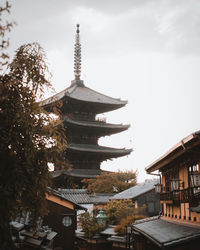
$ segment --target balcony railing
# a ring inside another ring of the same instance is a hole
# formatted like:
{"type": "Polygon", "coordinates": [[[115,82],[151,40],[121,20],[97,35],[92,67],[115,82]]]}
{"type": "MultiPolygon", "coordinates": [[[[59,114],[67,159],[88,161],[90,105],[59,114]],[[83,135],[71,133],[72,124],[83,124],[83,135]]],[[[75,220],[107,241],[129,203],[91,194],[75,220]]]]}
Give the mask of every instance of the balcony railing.
{"type": "Polygon", "coordinates": [[[192,187],[182,190],[181,191],[181,201],[184,202],[196,202],[194,201],[198,202],[200,199],[200,187],[192,187]]]}
{"type": "Polygon", "coordinates": [[[160,200],[163,201],[171,201],[175,203],[178,202],[196,202],[200,201],[200,187],[189,187],[191,188],[169,192],[164,192],[160,193],[160,200]]]}
{"type": "Polygon", "coordinates": [[[163,201],[180,201],[180,191],[174,191],[172,192],[164,192],[160,194],[160,200],[163,201]]]}
{"type": "Polygon", "coordinates": [[[172,192],[162,192],[164,193],[160,193],[160,200],[163,201],[167,201],[172,200],[172,192]]]}

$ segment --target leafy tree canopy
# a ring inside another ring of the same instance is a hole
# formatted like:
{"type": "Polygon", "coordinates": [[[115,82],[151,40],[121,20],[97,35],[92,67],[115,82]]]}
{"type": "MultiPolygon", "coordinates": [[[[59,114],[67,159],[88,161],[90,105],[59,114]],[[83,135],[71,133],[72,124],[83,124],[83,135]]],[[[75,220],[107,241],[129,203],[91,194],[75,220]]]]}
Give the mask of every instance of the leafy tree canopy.
{"type": "Polygon", "coordinates": [[[139,215],[139,214],[137,215],[127,216],[126,218],[122,218],[119,225],[116,226],[114,230],[118,235],[126,235],[127,226],[131,226],[136,220],[138,220],[146,218],[147,217],[143,215],[139,215]]]}
{"type": "Polygon", "coordinates": [[[135,185],[136,185],[137,179],[137,172],[135,171],[127,171],[123,172],[121,171],[117,171],[119,172],[106,173],[102,173],[104,174],[98,176],[97,175],[95,179],[85,179],[82,181],[85,185],[89,192],[90,193],[95,193],[93,192],[100,193],[115,193],[123,191],[135,185]]]}
{"type": "Polygon", "coordinates": [[[92,215],[87,212],[86,212],[80,216],[79,219],[81,226],[81,227],[84,232],[86,237],[91,238],[96,234],[102,231],[104,228],[97,223],[97,219],[96,219],[95,215],[92,215]]]}
{"type": "Polygon", "coordinates": [[[131,217],[136,215],[143,214],[144,211],[146,207],[144,206],[140,208],[135,208],[135,204],[131,200],[127,199],[129,200],[113,200],[109,202],[105,208],[105,211],[108,218],[108,223],[112,225],[116,225],[120,223],[121,220],[127,218],[128,216],[132,216],[131,217]]]}

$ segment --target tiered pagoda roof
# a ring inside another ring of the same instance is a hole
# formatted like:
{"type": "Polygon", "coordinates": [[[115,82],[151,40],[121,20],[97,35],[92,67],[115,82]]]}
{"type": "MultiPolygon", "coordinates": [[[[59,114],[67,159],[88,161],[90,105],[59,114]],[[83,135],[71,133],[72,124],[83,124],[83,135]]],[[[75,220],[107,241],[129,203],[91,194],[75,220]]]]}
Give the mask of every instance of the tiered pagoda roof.
{"type": "MultiPolygon", "coordinates": [[[[95,115],[114,110],[122,107],[126,105],[128,101],[125,101],[107,96],[85,86],[82,80],[80,80],[81,66],[81,49],[79,33],[79,24],[77,27],[75,49],[74,67],[75,79],[72,81],[70,86],[59,93],[39,103],[48,111],[52,113],[54,104],[58,102],[62,102],[61,115],[60,119],[66,130],[67,139],[68,143],[66,153],[66,157],[71,161],[72,169],[70,172],[66,171],[65,174],[79,178],[79,181],[84,178],[92,177],[101,174],[100,165],[102,161],[127,155],[131,153],[132,149],[106,147],[98,145],[98,139],[103,136],[106,136],[124,131],[128,129],[130,125],[116,124],[107,123],[97,118],[95,115]]],[[[57,177],[56,173],[53,174],[57,177]]]]}
{"type": "Polygon", "coordinates": [[[77,80],[73,81],[70,87],[47,99],[41,102],[41,104],[44,108],[48,109],[49,108],[50,109],[52,104],[57,102],[58,101],[62,101],[63,103],[63,108],[64,112],[76,111],[83,112],[86,110],[90,111],[90,113],[94,113],[97,114],[106,112],[114,110],[122,107],[126,105],[128,101],[123,101],[119,99],[112,98],[110,97],[97,92],[87,87],[82,83],[81,84],[79,80],[75,81],[77,80]]]}

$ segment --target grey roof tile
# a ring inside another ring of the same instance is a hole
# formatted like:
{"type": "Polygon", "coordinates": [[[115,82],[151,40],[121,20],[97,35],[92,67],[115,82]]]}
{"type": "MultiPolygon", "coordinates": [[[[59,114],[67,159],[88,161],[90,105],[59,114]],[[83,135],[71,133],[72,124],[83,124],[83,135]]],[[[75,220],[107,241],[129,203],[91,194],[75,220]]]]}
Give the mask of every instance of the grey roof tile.
{"type": "Polygon", "coordinates": [[[96,193],[92,195],[90,195],[91,201],[92,199],[93,204],[105,204],[109,202],[109,199],[115,194],[111,194],[107,193],[109,194],[104,193],[106,194],[96,193]]]}
{"type": "Polygon", "coordinates": [[[130,188],[115,195],[110,199],[118,199],[116,200],[125,199],[133,199],[153,189],[155,184],[158,183],[158,180],[148,180],[143,183],[139,184],[138,184],[135,186],[130,188]]]}
{"type": "Polygon", "coordinates": [[[80,204],[92,204],[91,198],[90,198],[89,194],[88,194],[86,189],[59,189],[58,191],[61,193],[63,197],[75,203],[80,204]]]}
{"type": "Polygon", "coordinates": [[[72,150],[84,152],[99,153],[115,154],[122,155],[126,155],[131,153],[132,151],[132,149],[128,149],[122,148],[121,149],[115,148],[106,147],[102,146],[86,144],[68,144],[68,150],[72,150]]]}
{"type": "Polygon", "coordinates": [[[152,219],[154,220],[144,221],[140,221],[142,222],[135,225],[134,223],[133,228],[134,230],[139,232],[147,237],[153,241],[161,247],[164,246],[168,246],[179,243],[182,243],[187,240],[192,239],[200,238],[200,227],[196,227],[188,226],[181,224],[171,222],[163,220],[164,219],[152,219]]]}
{"type": "Polygon", "coordinates": [[[107,104],[118,105],[123,106],[127,104],[127,101],[123,101],[119,99],[113,98],[100,93],[84,86],[79,86],[75,84],[76,85],[72,85],[68,88],[67,88],[53,96],[44,100],[45,101],[40,102],[40,105],[43,106],[50,104],[62,99],[66,96],[70,97],[70,98],[82,101],[89,102],[107,104]]]}

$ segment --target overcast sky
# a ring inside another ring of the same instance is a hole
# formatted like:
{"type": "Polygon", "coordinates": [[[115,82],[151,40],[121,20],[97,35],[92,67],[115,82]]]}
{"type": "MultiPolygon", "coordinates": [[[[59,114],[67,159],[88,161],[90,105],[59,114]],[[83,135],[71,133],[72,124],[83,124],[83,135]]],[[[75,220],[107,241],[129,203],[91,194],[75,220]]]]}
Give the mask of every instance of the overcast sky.
{"type": "Polygon", "coordinates": [[[78,0],[12,0],[12,17],[18,24],[10,34],[11,44],[10,48],[11,54],[22,44],[36,41],[40,43],[46,52],[53,75],[52,83],[57,93],[69,86],[73,77],[73,57],[75,28],[76,24],[80,24],[82,51],[82,73],[81,77],[86,86],[107,95],[129,101],[128,105],[124,108],[104,114],[108,122],[131,124],[131,128],[127,131],[100,140],[100,144],[106,146],[133,148],[133,152],[130,156],[104,162],[101,168],[112,171],[130,169],[139,171],[139,182],[149,177],[145,173],[144,169],[184,137],[200,129],[200,44],[200,0],[194,0],[78,0]]]}

